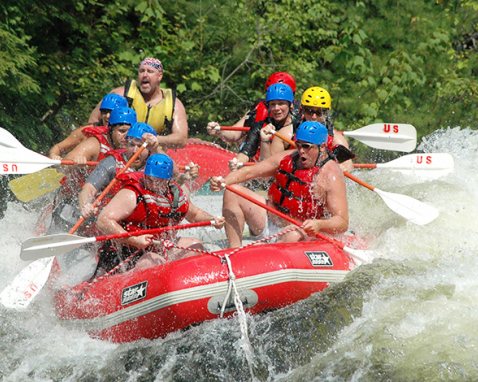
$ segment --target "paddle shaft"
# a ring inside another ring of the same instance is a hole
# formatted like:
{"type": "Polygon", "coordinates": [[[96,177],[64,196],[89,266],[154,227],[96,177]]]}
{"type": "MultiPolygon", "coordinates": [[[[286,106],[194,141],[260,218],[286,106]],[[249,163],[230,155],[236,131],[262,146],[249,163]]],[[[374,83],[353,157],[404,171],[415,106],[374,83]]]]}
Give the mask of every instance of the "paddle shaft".
{"type": "Polygon", "coordinates": [[[204,221],[200,222],[190,223],[179,225],[162,227],[150,229],[140,230],[132,232],[126,232],[118,234],[96,236],[94,241],[97,241],[95,242],[124,238],[149,234],[155,235],[167,231],[188,229],[207,226],[209,226],[213,223],[210,221],[204,221]]]}
{"type": "Polygon", "coordinates": [[[344,175],[348,178],[362,186],[372,191],[376,190],[375,189],[373,186],[358,178],[347,171],[343,171],[344,175]]]}
{"type": "MultiPolygon", "coordinates": [[[[225,188],[231,192],[232,192],[259,206],[276,215],[290,223],[299,227],[303,226],[301,222],[289,216],[266,204],[259,201],[244,193],[232,186],[226,184],[225,188]]],[[[329,242],[337,246],[341,249],[345,249],[345,244],[338,241],[329,237],[319,233],[314,234],[316,237],[329,242]]]]}
{"type": "Polygon", "coordinates": [[[360,164],[354,163],[353,166],[354,168],[365,169],[373,169],[377,168],[377,164],[376,163],[360,164]]]}
{"type": "Polygon", "coordinates": [[[85,237],[69,234],[56,234],[47,236],[31,238],[23,241],[20,256],[23,260],[35,260],[46,257],[57,256],[69,252],[86,244],[109,240],[145,235],[155,235],[167,231],[193,228],[211,225],[212,221],[204,221],[195,223],[173,226],[169,226],[150,229],[140,230],[132,232],[125,232],[108,235],[104,235],[95,237],[85,237]]]}
{"type": "MultiPolygon", "coordinates": [[[[249,127],[229,126],[220,126],[220,130],[231,131],[249,131],[250,129],[249,127]]],[[[275,132],[272,134],[278,137],[284,141],[290,144],[291,146],[295,147],[295,143],[290,139],[284,136],[277,132],[275,132]]]]}
{"type": "MultiPolygon", "coordinates": [[[[71,160],[61,160],[60,164],[63,165],[83,165],[83,162],[82,164],[78,163],[71,160]]],[[[95,166],[100,162],[95,161],[86,161],[84,164],[85,165],[91,166],[95,166]]]]}
{"type": "MultiPolygon", "coordinates": [[[[119,171],[115,178],[110,182],[96,199],[93,203],[93,208],[97,207],[108,193],[111,189],[118,181],[117,177],[125,172],[131,165],[139,156],[147,146],[147,144],[145,141],[142,146],[137,150],[127,162],[123,168],[119,171]]],[[[74,233],[81,226],[85,220],[85,219],[82,215],[75,224],[69,231],[70,234],[74,233]]]]}
{"type": "Polygon", "coordinates": [[[220,127],[216,130],[229,131],[240,131],[247,132],[251,129],[249,127],[239,126],[218,126],[220,127]]]}

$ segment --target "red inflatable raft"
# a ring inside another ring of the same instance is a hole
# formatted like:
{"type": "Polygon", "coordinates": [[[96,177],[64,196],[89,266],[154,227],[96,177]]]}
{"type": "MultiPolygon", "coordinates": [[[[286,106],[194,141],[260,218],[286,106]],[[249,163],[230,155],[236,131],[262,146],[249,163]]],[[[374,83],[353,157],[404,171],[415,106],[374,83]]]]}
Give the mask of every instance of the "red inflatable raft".
{"type": "Polygon", "coordinates": [[[171,149],[167,150],[167,154],[171,157],[178,166],[186,166],[188,163],[193,162],[199,165],[199,175],[192,184],[192,191],[194,192],[201,188],[209,179],[212,176],[225,176],[230,172],[228,162],[235,157],[236,154],[223,148],[216,144],[200,140],[201,139],[190,138],[184,148],[178,149],[171,149]]]}
{"type": "MultiPolygon", "coordinates": [[[[127,342],[144,338],[151,339],[165,336],[170,333],[220,316],[230,283],[230,271],[224,256],[228,253],[236,286],[245,310],[253,314],[283,307],[308,297],[313,293],[321,291],[331,283],[341,282],[353,265],[347,254],[329,242],[312,241],[310,242],[266,244],[251,245],[235,251],[230,249],[194,256],[148,269],[130,271],[101,278],[56,291],[54,297],[58,317],[66,323],[86,329],[93,337],[116,342],[127,342]]],[[[224,308],[225,316],[233,314],[235,308],[232,295],[224,308]]]]}

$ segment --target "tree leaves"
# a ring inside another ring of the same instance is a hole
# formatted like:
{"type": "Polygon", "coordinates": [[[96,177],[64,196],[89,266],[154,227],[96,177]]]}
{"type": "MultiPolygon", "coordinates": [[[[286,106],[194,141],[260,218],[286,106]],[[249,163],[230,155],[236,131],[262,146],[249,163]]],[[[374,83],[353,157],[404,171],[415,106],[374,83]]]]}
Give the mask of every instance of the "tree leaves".
{"type": "Polygon", "coordinates": [[[113,0],[105,3],[94,0],[63,1],[5,0],[0,7],[0,70],[1,106],[5,112],[0,115],[0,124],[25,138],[25,144],[49,146],[75,126],[84,124],[91,110],[103,95],[136,75],[137,64],[146,56],[156,56],[164,62],[165,71],[162,86],[175,87],[186,108],[192,133],[203,131],[207,122],[212,119],[228,123],[239,119],[258,97],[264,97],[264,81],[273,71],[289,71],[298,82],[297,99],[308,86],[322,86],[331,92],[337,127],[353,128],[381,120],[401,120],[416,125],[421,136],[446,124],[471,124],[476,127],[478,95],[478,61],[476,50],[469,49],[467,43],[476,31],[478,16],[476,0],[456,2],[420,2],[406,0],[396,3],[385,0],[369,1],[282,0],[270,2],[259,0],[216,0],[161,2],[157,0],[113,0]]]}

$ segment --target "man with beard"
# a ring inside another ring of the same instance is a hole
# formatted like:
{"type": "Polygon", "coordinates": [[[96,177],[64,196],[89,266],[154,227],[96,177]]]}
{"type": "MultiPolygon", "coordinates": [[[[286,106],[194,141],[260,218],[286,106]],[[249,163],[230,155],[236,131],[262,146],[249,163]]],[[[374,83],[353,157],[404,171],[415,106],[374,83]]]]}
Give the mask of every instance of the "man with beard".
{"type": "MultiPolygon", "coordinates": [[[[163,77],[163,66],[160,60],[151,57],[147,57],[139,64],[137,80],[128,80],[124,86],[113,89],[111,93],[122,95],[127,99],[129,104],[136,112],[138,121],[147,123],[153,127],[158,133],[158,142],[162,149],[183,147],[186,143],[188,136],[188,128],[186,112],[183,104],[176,96],[173,90],[160,88],[160,83],[163,77]]],[[[90,123],[98,122],[100,115],[100,105],[98,104],[91,114],[89,120],[90,123]]]]}
{"type": "MultiPolygon", "coordinates": [[[[301,241],[320,232],[335,234],[344,233],[348,228],[349,221],[345,182],[343,174],[338,164],[330,155],[327,149],[327,128],[319,122],[305,121],[298,127],[296,134],[296,143],[297,149],[280,152],[252,166],[247,166],[232,172],[225,177],[212,177],[210,184],[212,191],[220,191],[227,185],[238,184],[257,177],[273,177],[274,180],[269,190],[267,203],[274,208],[292,217],[303,221],[301,228],[282,235],[279,240],[283,242],[301,241]]],[[[231,247],[241,247],[244,224],[247,223],[252,234],[257,236],[267,234],[268,228],[273,228],[268,223],[281,228],[288,224],[274,215],[268,216],[266,210],[257,208],[253,203],[227,189],[224,194],[223,207],[223,215],[226,221],[225,230],[231,247]]],[[[264,203],[264,197],[242,186],[235,186],[244,193],[264,203]]]]}

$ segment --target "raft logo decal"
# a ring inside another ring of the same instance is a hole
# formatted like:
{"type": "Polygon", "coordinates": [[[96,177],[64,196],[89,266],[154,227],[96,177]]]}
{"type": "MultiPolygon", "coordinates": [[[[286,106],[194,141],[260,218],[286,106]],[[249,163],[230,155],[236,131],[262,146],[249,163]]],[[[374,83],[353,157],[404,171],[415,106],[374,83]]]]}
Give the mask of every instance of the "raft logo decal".
{"type": "Polygon", "coordinates": [[[305,253],[306,255],[309,259],[313,267],[314,266],[333,266],[333,263],[331,258],[326,252],[322,251],[306,251],[305,253]]]}
{"type": "Polygon", "coordinates": [[[148,282],[146,281],[139,283],[128,287],[123,289],[122,292],[121,300],[121,304],[124,305],[140,300],[146,297],[146,294],[148,282]]]}

